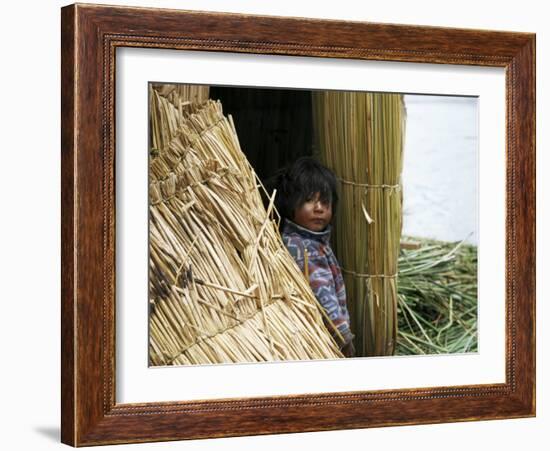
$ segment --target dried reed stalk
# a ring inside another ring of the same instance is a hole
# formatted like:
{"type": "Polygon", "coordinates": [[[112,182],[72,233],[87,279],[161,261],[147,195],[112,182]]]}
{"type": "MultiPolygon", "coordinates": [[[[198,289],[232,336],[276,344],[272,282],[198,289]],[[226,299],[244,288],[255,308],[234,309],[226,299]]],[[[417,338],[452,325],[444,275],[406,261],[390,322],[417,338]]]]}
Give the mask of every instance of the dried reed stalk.
{"type": "Polygon", "coordinates": [[[190,103],[199,103],[208,100],[209,96],[209,87],[200,85],[172,84],[151,84],[149,91],[150,113],[150,125],[151,147],[155,152],[165,148],[177,133],[178,125],[184,115],[188,112],[190,103]]]}
{"type": "Polygon", "coordinates": [[[322,359],[343,357],[325,326],[319,305],[295,262],[286,250],[278,232],[276,212],[263,206],[259,188],[263,188],[242,151],[231,118],[224,117],[220,102],[187,103],[180,116],[173,102],[179,103],[174,91],[166,90],[174,98],[170,101],[154,90],[151,115],[152,127],[162,145],[152,152],[150,166],[150,364],[155,365],[194,364],[322,359]]]}
{"type": "Polygon", "coordinates": [[[335,247],[340,263],[343,267],[349,307],[358,355],[368,356],[393,354],[396,342],[397,324],[397,264],[402,226],[402,198],[401,181],[405,111],[402,95],[352,92],[320,91],[313,94],[313,107],[317,149],[321,160],[335,172],[340,181],[340,195],[341,201],[335,224],[335,247]]]}

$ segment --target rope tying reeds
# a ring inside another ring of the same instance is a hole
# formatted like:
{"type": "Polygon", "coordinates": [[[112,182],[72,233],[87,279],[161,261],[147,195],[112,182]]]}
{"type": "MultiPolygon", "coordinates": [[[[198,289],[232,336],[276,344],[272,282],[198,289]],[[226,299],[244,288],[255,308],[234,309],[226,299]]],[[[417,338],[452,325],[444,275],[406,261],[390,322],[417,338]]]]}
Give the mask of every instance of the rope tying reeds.
{"type": "Polygon", "coordinates": [[[402,184],[396,184],[392,185],[388,184],[378,184],[360,183],[353,181],[342,179],[344,178],[336,177],[340,182],[344,184],[349,185],[356,187],[362,187],[370,189],[388,189],[393,192],[399,192],[402,188],[402,184]]]}
{"type": "Polygon", "coordinates": [[[341,268],[342,272],[349,274],[355,277],[364,278],[395,278],[399,275],[397,273],[393,274],[373,274],[361,273],[343,268],[341,268]]]}

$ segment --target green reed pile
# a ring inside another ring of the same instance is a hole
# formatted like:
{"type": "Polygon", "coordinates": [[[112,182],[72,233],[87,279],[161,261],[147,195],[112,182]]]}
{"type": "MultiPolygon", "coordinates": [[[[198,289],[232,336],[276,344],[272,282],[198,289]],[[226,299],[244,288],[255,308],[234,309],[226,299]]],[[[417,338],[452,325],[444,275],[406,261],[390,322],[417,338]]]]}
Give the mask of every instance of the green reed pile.
{"type": "Polygon", "coordinates": [[[399,328],[396,353],[400,355],[473,352],[477,351],[477,315],[478,311],[477,288],[477,247],[463,242],[451,243],[415,238],[420,244],[419,249],[402,249],[399,258],[399,287],[398,291],[399,305],[399,328]]]}

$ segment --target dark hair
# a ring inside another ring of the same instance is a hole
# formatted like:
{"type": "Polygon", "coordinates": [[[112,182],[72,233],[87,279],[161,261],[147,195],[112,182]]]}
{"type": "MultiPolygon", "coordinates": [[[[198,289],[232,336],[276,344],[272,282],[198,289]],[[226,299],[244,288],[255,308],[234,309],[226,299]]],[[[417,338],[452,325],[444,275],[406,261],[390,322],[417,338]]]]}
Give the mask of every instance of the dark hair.
{"type": "Polygon", "coordinates": [[[335,212],[338,200],[336,178],[333,172],[311,157],[301,157],[290,166],[277,171],[266,183],[266,187],[270,193],[275,189],[277,190],[275,205],[281,216],[292,220],[294,216],[294,211],[309,199],[312,198],[315,193],[319,192],[320,198],[322,202],[331,203],[333,213],[335,212]]]}

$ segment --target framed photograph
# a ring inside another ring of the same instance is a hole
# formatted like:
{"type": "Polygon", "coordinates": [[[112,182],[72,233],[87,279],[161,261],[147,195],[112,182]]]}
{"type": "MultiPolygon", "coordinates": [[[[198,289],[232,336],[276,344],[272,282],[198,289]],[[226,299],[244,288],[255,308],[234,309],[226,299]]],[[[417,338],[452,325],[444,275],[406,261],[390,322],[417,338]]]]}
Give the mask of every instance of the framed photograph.
{"type": "Polygon", "coordinates": [[[62,442],[75,446],[127,443],[535,416],[535,38],[534,34],[76,4],[62,8],[62,442]]]}

